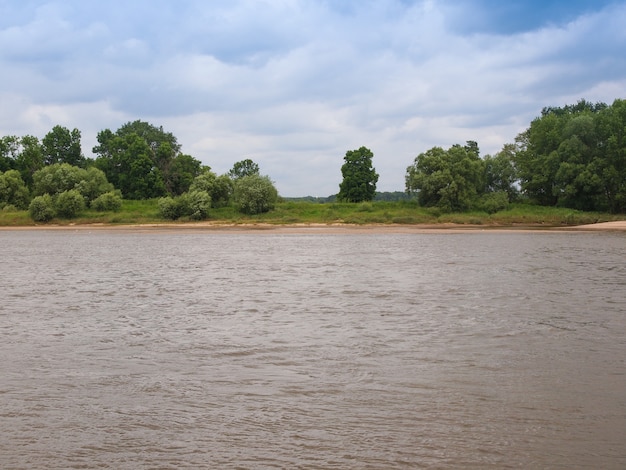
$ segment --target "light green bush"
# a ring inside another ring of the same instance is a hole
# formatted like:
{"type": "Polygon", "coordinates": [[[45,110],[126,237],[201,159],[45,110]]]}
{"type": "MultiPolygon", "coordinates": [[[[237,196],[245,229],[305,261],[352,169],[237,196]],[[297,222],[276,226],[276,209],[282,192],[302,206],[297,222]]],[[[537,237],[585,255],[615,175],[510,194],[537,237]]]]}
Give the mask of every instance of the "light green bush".
{"type": "Polygon", "coordinates": [[[55,216],[54,205],[52,197],[48,194],[35,197],[30,203],[29,206],[29,214],[32,219],[37,222],[46,222],[50,220],[55,216]]]}
{"type": "Polygon", "coordinates": [[[237,179],[235,183],[235,189],[234,193],[236,205],[241,212],[252,215],[267,212],[273,209],[278,199],[278,193],[269,177],[252,174],[254,175],[245,176],[237,179]]]}
{"type": "Polygon", "coordinates": [[[55,205],[57,215],[64,218],[74,218],[85,209],[85,200],[82,194],[76,189],[61,192],[56,198],[55,205]]]}
{"type": "Polygon", "coordinates": [[[119,211],[122,206],[122,199],[120,191],[110,191],[99,196],[90,203],[91,208],[97,211],[119,211]]]}

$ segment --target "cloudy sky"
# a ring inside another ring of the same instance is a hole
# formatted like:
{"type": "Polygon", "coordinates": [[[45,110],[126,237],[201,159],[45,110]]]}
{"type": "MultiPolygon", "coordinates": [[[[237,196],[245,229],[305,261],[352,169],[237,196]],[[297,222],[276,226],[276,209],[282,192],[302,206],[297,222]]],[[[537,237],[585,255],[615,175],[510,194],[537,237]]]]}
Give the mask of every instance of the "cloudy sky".
{"type": "Polygon", "coordinates": [[[98,131],[141,118],[176,135],[184,150],[220,174],[228,171],[236,161],[251,157],[272,178],[283,196],[326,196],[336,193],[342,178],[340,168],[346,151],[364,146],[374,151],[374,165],[379,174],[378,191],[404,191],[404,172],[418,154],[434,147],[477,140],[483,154],[493,154],[523,131],[544,106],[572,104],[582,98],[609,103],[626,95],[626,0],[106,0],[0,0],[0,135],[34,135],[42,138],[55,124],[82,130],[84,153],[91,158],[98,131]]]}

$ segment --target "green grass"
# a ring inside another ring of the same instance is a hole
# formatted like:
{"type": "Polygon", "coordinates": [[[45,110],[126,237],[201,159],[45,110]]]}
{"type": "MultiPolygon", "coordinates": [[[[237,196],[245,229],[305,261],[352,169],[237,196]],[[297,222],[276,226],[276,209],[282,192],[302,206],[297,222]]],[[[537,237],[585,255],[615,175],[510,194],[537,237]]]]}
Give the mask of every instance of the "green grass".
{"type": "MultiPolygon", "coordinates": [[[[330,224],[337,223],[360,224],[431,224],[450,223],[470,225],[499,226],[567,226],[626,219],[626,215],[617,216],[609,214],[584,212],[569,209],[537,206],[525,204],[512,204],[509,209],[490,215],[484,212],[443,213],[435,208],[422,208],[413,201],[383,201],[359,203],[323,203],[296,201],[287,201],[278,203],[274,210],[264,214],[250,216],[239,213],[234,207],[226,207],[212,210],[209,221],[232,224],[246,224],[263,223],[280,225],[297,224],[330,224]]],[[[114,225],[162,223],[172,222],[159,217],[157,199],[151,200],[135,201],[125,200],[120,211],[114,212],[99,212],[88,210],[75,219],[53,219],[48,225],[91,224],[110,224],[114,225]]],[[[25,226],[44,225],[33,222],[26,211],[0,211],[0,226],[25,226]]],[[[189,222],[182,219],[175,222],[189,222]]]]}

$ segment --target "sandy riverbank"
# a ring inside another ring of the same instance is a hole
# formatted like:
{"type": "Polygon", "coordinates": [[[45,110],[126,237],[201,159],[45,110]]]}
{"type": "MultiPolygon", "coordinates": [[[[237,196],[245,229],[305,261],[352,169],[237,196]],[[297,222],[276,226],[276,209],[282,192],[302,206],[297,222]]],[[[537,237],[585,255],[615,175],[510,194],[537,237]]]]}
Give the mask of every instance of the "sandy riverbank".
{"type": "Polygon", "coordinates": [[[58,225],[44,225],[9,227],[0,227],[0,230],[54,230],[77,231],[107,230],[116,231],[161,231],[184,230],[200,230],[216,232],[315,233],[465,233],[470,233],[479,231],[500,232],[557,232],[570,231],[574,232],[597,231],[626,231],[626,220],[586,225],[562,227],[557,227],[537,225],[519,226],[498,226],[454,224],[416,224],[412,225],[390,224],[371,224],[363,225],[341,224],[294,224],[286,225],[264,224],[225,224],[217,222],[177,223],[122,225],[98,224],[58,225]]]}

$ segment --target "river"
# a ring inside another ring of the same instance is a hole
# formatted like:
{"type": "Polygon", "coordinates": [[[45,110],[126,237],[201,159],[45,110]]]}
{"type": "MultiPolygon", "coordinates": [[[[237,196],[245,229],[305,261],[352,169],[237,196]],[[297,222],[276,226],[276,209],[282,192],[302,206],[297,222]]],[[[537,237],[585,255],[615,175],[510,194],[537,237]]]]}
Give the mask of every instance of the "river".
{"type": "Polygon", "coordinates": [[[490,232],[431,234],[345,233],[185,230],[178,231],[70,230],[0,231],[2,254],[0,276],[0,467],[4,469],[55,469],[302,468],[339,469],[470,468],[626,469],[626,238],[623,233],[490,232]]]}

